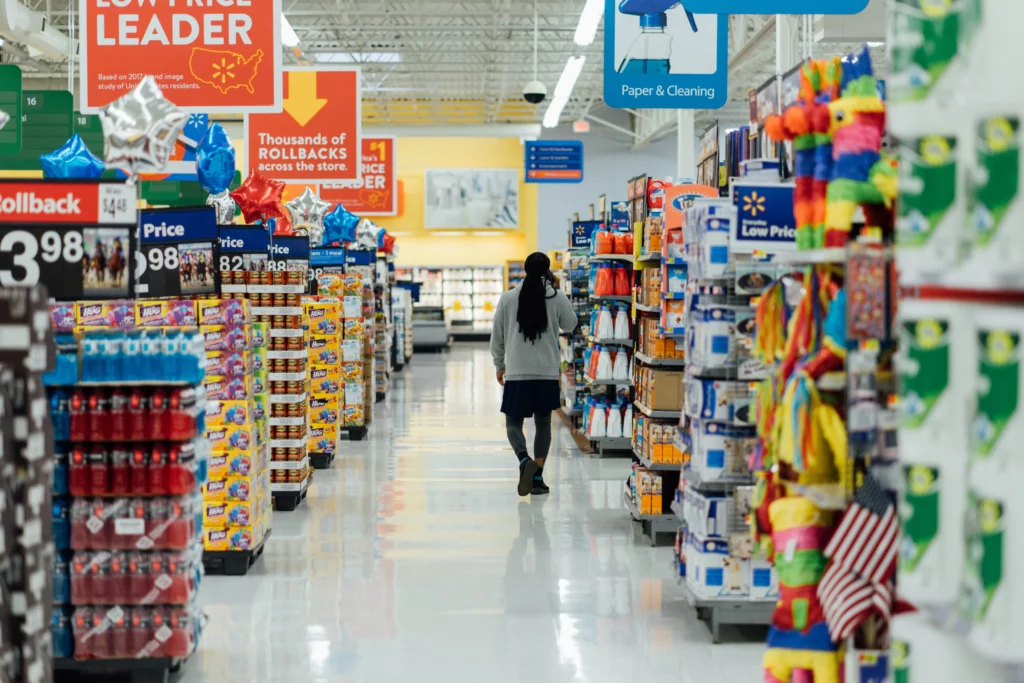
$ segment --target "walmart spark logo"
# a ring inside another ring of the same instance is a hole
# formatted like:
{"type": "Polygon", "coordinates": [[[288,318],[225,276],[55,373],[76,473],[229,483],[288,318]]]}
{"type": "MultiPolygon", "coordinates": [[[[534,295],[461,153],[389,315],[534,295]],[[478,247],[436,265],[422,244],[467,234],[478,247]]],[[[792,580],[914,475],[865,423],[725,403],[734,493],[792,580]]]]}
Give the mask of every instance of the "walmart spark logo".
{"type": "Polygon", "coordinates": [[[577,226],[576,225],[575,230],[576,235],[580,236],[584,236],[586,231],[584,227],[582,226],[577,226]]]}
{"type": "Polygon", "coordinates": [[[753,191],[750,195],[743,198],[744,203],[743,210],[751,216],[755,218],[758,214],[766,211],[765,202],[766,202],[766,198],[753,191]]]}

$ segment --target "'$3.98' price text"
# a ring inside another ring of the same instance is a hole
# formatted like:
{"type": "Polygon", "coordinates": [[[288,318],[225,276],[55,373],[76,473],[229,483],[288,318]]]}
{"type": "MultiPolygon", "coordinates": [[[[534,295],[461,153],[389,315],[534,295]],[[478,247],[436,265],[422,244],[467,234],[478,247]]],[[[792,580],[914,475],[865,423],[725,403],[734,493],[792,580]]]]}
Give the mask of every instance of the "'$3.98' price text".
{"type": "Polygon", "coordinates": [[[0,269],[0,286],[11,287],[29,287],[39,284],[41,276],[40,261],[49,264],[55,264],[62,260],[70,264],[75,263],[81,264],[85,254],[82,232],[78,231],[57,232],[53,230],[45,231],[41,235],[23,230],[14,230],[5,234],[0,239],[0,253],[11,253],[13,267],[0,269]]]}

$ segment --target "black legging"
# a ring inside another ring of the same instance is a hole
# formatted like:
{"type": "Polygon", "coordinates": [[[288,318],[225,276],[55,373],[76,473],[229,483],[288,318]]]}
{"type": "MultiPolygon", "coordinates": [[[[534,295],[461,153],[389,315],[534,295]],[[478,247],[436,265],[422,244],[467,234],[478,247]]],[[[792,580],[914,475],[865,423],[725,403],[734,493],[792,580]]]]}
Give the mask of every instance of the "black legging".
{"type": "MultiPolygon", "coordinates": [[[[538,459],[543,459],[547,457],[551,442],[551,411],[535,413],[534,418],[536,429],[533,458],[538,459]]],[[[509,441],[517,457],[527,453],[527,444],[524,429],[524,418],[506,415],[506,430],[509,441]]]]}

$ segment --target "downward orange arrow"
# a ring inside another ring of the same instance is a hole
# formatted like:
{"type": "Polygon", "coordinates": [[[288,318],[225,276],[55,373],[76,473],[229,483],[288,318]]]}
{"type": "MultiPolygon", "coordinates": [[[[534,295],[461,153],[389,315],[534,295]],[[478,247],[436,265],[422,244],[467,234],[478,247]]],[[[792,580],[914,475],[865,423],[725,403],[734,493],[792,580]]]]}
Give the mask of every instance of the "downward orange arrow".
{"type": "Polygon", "coordinates": [[[293,71],[288,73],[289,96],[283,102],[283,108],[300,126],[305,127],[327,104],[329,100],[317,98],[317,73],[313,71],[293,71]]]}

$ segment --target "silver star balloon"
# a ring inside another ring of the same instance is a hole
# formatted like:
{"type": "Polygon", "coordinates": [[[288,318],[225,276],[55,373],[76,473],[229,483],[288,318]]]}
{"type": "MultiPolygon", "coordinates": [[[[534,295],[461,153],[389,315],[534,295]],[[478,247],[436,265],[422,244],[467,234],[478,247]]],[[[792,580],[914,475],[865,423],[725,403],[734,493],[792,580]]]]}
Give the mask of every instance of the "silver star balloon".
{"type": "Polygon", "coordinates": [[[293,229],[297,234],[301,231],[305,231],[310,236],[311,246],[321,246],[324,229],[324,219],[331,208],[331,204],[321,199],[311,188],[307,187],[300,197],[298,197],[284,204],[289,213],[293,229]]]}
{"type": "Polygon", "coordinates": [[[118,168],[127,172],[136,180],[141,173],[159,172],[164,169],[174,149],[178,137],[189,117],[163,95],[153,76],[145,76],[133,90],[101,109],[99,113],[101,119],[106,146],[105,162],[108,168],[118,168]]]}
{"type": "Polygon", "coordinates": [[[209,195],[206,201],[206,205],[214,207],[218,225],[228,225],[232,223],[235,215],[237,206],[235,201],[230,195],[230,191],[226,190],[220,193],[209,195]]]}
{"type": "Polygon", "coordinates": [[[379,245],[379,234],[383,229],[366,219],[363,219],[359,224],[356,231],[356,243],[360,248],[369,249],[377,249],[379,245]]]}
{"type": "Polygon", "coordinates": [[[4,111],[0,110],[0,129],[3,129],[10,119],[10,115],[4,111]]]}

